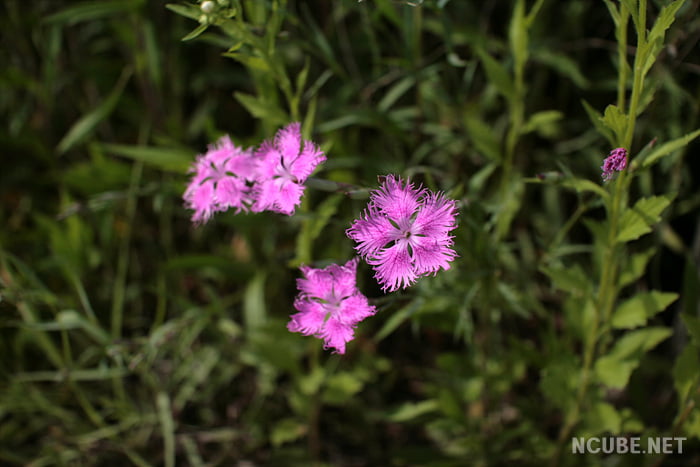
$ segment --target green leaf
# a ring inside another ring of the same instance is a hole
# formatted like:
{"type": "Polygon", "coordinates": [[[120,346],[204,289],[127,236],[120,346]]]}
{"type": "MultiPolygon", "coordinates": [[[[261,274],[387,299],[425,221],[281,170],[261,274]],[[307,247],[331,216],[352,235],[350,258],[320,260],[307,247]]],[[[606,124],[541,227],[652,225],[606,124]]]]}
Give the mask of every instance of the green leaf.
{"type": "Polygon", "coordinates": [[[416,298],[407,305],[395,312],[391,313],[380,330],[377,333],[374,337],[375,341],[380,341],[389,335],[418,311],[423,304],[423,300],[420,298],[416,298]]]}
{"type": "Polygon", "coordinates": [[[200,24],[200,25],[196,27],[196,28],[186,35],[180,40],[184,41],[189,41],[194,39],[198,37],[207,30],[209,25],[207,24],[200,24]]]}
{"type": "Polygon", "coordinates": [[[337,210],[338,206],[344,197],[342,194],[335,194],[328,197],[310,214],[310,218],[304,219],[301,229],[297,237],[296,253],[296,257],[289,262],[292,267],[298,267],[299,265],[309,263],[312,259],[312,247],[315,241],[337,210]]]}
{"type": "Polygon", "coordinates": [[[326,376],[326,375],[322,367],[316,367],[305,374],[300,376],[296,381],[302,394],[306,396],[312,396],[316,394],[321,387],[326,376]]]}
{"type": "Polygon", "coordinates": [[[683,350],[676,360],[673,369],[673,373],[674,385],[678,394],[679,404],[683,404],[690,397],[692,388],[697,385],[700,374],[700,348],[694,344],[688,344],[683,350]]]}
{"type": "Polygon", "coordinates": [[[288,121],[288,116],[273,103],[266,102],[264,99],[240,92],[235,92],[234,95],[239,102],[245,107],[252,116],[263,120],[274,126],[284,126],[288,121]]]}
{"type": "Polygon", "coordinates": [[[385,112],[393,106],[399,98],[416,85],[416,79],[412,76],[408,76],[399,81],[391,87],[377,105],[377,109],[381,112],[385,112]]]}
{"type": "Polygon", "coordinates": [[[585,421],[585,425],[592,428],[594,432],[585,432],[589,436],[595,436],[607,432],[614,435],[620,433],[622,424],[622,418],[619,412],[610,403],[604,402],[598,402],[585,412],[583,417],[585,421]]]}
{"type": "Polygon", "coordinates": [[[619,339],[611,351],[606,355],[599,358],[595,365],[595,374],[600,382],[611,388],[622,389],[627,383],[632,372],[639,365],[642,355],[673,334],[670,328],[650,327],[628,333],[619,339]]]}
{"type": "MultiPolygon", "coordinates": [[[[638,0],[620,0],[622,5],[626,7],[638,31],[640,27],[639,22],[639,15],[638,0]]],[[[646,25],[642,25],[640,26],[646,28],[646,25]]]]}
{"type": "Polygon", "coordinates": [[[472,142],[478,151],[493,161],[500,161],[501,157],[500,141],[491,126],[484,123],[476,112],[469,111],[464,115],[464,120],[467,132],[472,142]]]}
{"type": "Polygon", "coordinates": [[[597,184],[589,180],[576,178],[570,179],[565,179],[561,181],[561,185],[568,188],[574,189],[578,193],[589,192],[593,192],[597,194],[604,199],[609,199],[609,194],[604,188],[597,184]]]}
{"type": "Polygon", "coordinates": [[[590,84],[588,80],[582,72],[577,62],[567,55],[563,53],[557,53],[552,50],[542,49],[537,49],[532,51],[532,60],[546,65],[556,71],[561,75],[570,79],[574,84],[580,88],[588,88],[590,84]]]}
{"type": "Polygon", "coordinates": [[[645,325],[648,319],[667,308],[670,304],[678,298],[678,294],[654,291],[640,293],[622,303],[617,309],[612,317],[612,326],[619,329],[623,327],[627,329],[645,325]]]}
{"type": "Polygon", "coordinates": [[[604,0],[604,2],[609,11],[610,14],[613,19],[615,26],[619,26],[621,18],[620,13],[617,8],[615,4],[610,0],[604,0]]]}
{"type": "Polygon", "coordinates": [[[246,287],[243,304],[243,313],[245,321],[245,326],[248,331],[259,327],[266,322],[265,287],[266,274],[263,272],[258,272],[250,281],[246,287]]]}
{"type": "MultiPolygon", "coordinates": [[[[683,280],[683,284],[681,292],[681,296],[683,297],[683,307],[682,314],[690,316],[694,316],[697,310],[697,305],[700,301],[700,275],[693,255],[686,254],[684,267],[683,280]]],[[[700,340],[696,343],[700,346],[700,340]]]]}
{"type": "Polygon", "coordinates": [[[511,49],[516,67],[524,65],[528,59],[528,34],[525,13],[525,4],[524,0],[517,0],[515,6],[509,29],[509,40],[511,49]]]}
{"type": "Polygon", "coordinates": [[[119,101],[122,93],[132,73],[131,69],[126,69],[119,78],[115,86],[107,98],[102,101],[102,103],[79,119],[70,129],[66,135],[62,138],[57,147],[58,152],[62,154],[84,140],[93,133],[98,124],[108,117],[114,109],[119,101]]]}
{"type": "Polygon", "coordinates": [[[308,428],[307,424],[294,418],[285,418],[276,422],[273,427],[270,436],[270,441],[273,447],[278,447],[286,443],[294,441],[306,435],[308,428]]]}
{"type": "Polygon", "coordinates": [[[560,354],[553,360],[546,364],[542,370],[539,384],[542,392],[547,400],[557,407],[565,411],[574,405],[580,374],[579,368],[580,364],[573,355],[560,354]]]}
{"type": "Polygon", "coordinates": [[[168,394],[164,392],[158,392],[156,400],[156,404],[158,413],[158,417],[161,428],[161,433],[163,437],[163,453],[165,467],[175,467],[175,423],[172,414],[172,410],[168,394]]]}
{"type": "Polygon", "coordinates": [[[546,128],[551,126],[563,117],[563,113],[555,110],[548,110],[535,113],[529,118],[522,128],[522,134],[526,134],[533,131],[541,131],[547,133],[546,128]]]}
{"type": "Polygon", "coordinates": [[[625,132],[628,124],[627,120],[628,120],[627,116],[618,106],[611,104],[606,107],[602,120],[603,124],[613,132],[616,136],[616,141],[622,141],[625,132]]]}
{"type": "Polygon", "coordinates": [[[514,88],[511,76],[504,67],[484,50],[479,50],[478,53],[481,60],[484,66],[488,81],[496,87],[497,91],[509,100],[513,98],[514,94],[514,88]]]}
{"type": "Polygon", "coordinates": [[[73,5],[47,17],[44,21],[48,23],[72,25],[85,21],[93,21],[100,18],[112,16],[136,10],[142,5],[143,0],[118,0],[114,1],[84,2],[73,5]]]}
{"type": "MultiPolygon", "coordinates": [[[[248,68],[266,73],[270,73],[271,69],[268,62],[263,58],[245,53],[235,52],[226,52],[221,55],[227,57],[232,58],[238,61],[244,65],[248,68]]],[[[238,99],[238,94],[242,93],[235,93],[238,99]]]]}
{"type": "Polygon", "coordinates": [[[700,128],[683,136],[663,144],[654,150],[650,152],[640,161],[635,161],[634,165],[641,163],[643,167],[648,167],[654,164],[664,157],[679,149],[683,148],[700,135],[700,128]]]}
{"type": "Polygon", "coordinates": [[[347,372],[342,372],[330,376],[326,382],[326,386],[323,392],[323,400],[327,403],[333,405],[341,405],[346,403],[349,399],[360,391],[364,387],[364,382],[355,374],[347,372]]]}
{"type": "Polygon", "coordinates": [[[614,133],[603,123],[603,119],[602,115],[591,106],[583,99],[581,102],[590,120],[601,135],[605,137],[609,142],[611,146],[615,146],[616,142],[614,133]]]}
{"type": "Polygon", "coordinates": [[[682,314],[681,318],[684,323],[693,343],[698,346],[700,346],[700,318],[686,314],[682,314]]]}
{"type": "Polygon", "coordinates": [[[201,9],[191,4],[166,4],[165,7],[170,10],[180,15],[194,20],[198,20],[202,13],[201,9]]]}
{"type": "Polygon", "coordinates": [[[655,249],[650,249],[644,252],[635,254],[628,258],[621,271],[619,281],[620,287],[624,287],[634,282],[642,276],[650,259],[656,253],[655,249]]]}
{"type": "Polygon", "coordinates": [[[648,47],[644,52],[646,56],[642,68],[642,76],[645,76],[653,65],[664,44],[664,39],[665,33],[674,22],[676,13],[685,2],[685,0],[676,0],[671,3],[663,7],[655,23],[647,37],[647,43],[648,47]]]}
{"type": "Polygon", "coordinates": [[[432,399],[428,399],[417,403],[411,402],[404,403],[394,410],[387,416],[388,420],[397,423],[402,423],[410,421],[423,415],[438,410],[438,405],[436,400],[432,399]]]}
{"type": "Polygon", "coordinates": [[[183,151],[183,149],[125,145],[111,144],[102,144],[98,146],[106,152],[133,159],[166,171],[181,173],[186,173],[194,160],[192,153],[183,151]]]}
{"type": "Polygon", "coordinates": [[[544,267],[540,270],[549,277],[554,287],[575,296],[581,296],[591,289],[591,285],[588,276],[583,270],[579,264],[575,264],[572,266],[544,267]]]}
{"type": "Polygon", "coordinates": [[[640,199],[632,208],[626,210],[622,216],[619,223],[619,231],[616,242],[626,242],[637,239],[651,231],[652,226],[659,222],[661,212],[673,201],[673,196],[666,195],[654,196],[640,199]]]}

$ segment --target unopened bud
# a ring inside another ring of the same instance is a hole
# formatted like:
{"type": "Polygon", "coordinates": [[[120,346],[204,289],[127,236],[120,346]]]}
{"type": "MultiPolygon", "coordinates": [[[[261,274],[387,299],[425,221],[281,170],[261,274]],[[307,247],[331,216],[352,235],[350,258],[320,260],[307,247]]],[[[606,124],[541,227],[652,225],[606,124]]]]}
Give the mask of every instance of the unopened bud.
{"type": "Polygon", "coordinates": [[[215,3],[212,1],[209,0],[202,2],[200,6],[201,10],[206,14],[209,14],[213,12],[215,7],[215,3]]]}

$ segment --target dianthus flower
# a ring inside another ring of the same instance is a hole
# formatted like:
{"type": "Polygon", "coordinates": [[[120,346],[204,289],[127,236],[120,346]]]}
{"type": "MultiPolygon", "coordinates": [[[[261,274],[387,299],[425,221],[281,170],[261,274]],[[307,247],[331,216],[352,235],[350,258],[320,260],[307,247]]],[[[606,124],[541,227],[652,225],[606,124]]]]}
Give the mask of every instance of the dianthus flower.
{"type": "Polygon", "coordinates": [[[190,171],[195,173],[183,196],[187,208],[194,210],[192,221],[196,223],[202,223],[208,221],[214,213],[232,208],[239,212],[248,208],[251,198],[250,182],[255,178],[255,166],[251,150],[239,148],[233,144],[228,136],[224,136],[211,146],[205,154],[199,156],[190,171]]]}
{"type": "Polygon", "coordinates": [[[450,268],[450,263],[457,255],[451,247],[453,242],[449,232],[455,228],[456,206],[455,201],[447,198],[441,193],[435,193],[423,188],[416,188],[409,182],[403,183],[401,178],[388,175],[380,188],[372,193],[369,204],[360,219],[356,219],[352,225],[346,232],[349,237],[357,242],[356,250],[367,263],[373,266],[375,276],[384,291],[392,292],[400,288],[406,288],[415,282],[418,277],[437,272],[441,268],[445,270],[450,268]]]}
{"type": "Polygon", "coordinates": [[[355,326],[364,319],[374,314],[376,310],[374,306],[369,305],[368,300],[356,286],[356,271],[359,258],[355,257],[342,266],[333,264],[323,269],[317,269],[305,266],[300,268],[305,277],[297,280],[297,286],[300,292],[293,305],[299,312],[293,315],[287,327],[292,332],[299,332],[305,335],[311,335],[324,340],[324,348],[334,348],[338,354],[345,354],[346,343],[353,339],[355,326]]]}
{"type": "Polygon", "coordinates": [[[613,178],[615,172],[619,172],[625,169],[627,165],[627,151],[623,148],[616,148],[610,152],[609,156],[604,161],[603,167],[601,165],[602,173],[602,177],[606,182],[613,178]]]}
{"type": "Polygon", "coordinates": [[[326,160],[325,154],[312,142],[301,138],[300,123],[293,123],[278,131],[273,142],[265,141],[255,153],[258,160],[257,178],[253,190],[255,201],[251,208],[255,212],[270,210],[289,215],[293,214],[300,201],[305,188],[304,183],[308,177],[318,165],[326,160]]]}

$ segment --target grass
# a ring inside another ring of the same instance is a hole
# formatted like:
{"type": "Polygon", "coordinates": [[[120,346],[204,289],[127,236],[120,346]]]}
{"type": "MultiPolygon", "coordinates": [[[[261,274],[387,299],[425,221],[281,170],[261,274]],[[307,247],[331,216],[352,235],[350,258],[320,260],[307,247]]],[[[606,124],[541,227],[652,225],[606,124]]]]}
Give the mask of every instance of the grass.
{"type": "Polygon", "coordinates": [[[662,38],[655,63],[643,77],[633,63],[667,2],[609,2],[632,8],[616,25],[605,3],[405,1],[233,1],[197,30],[200,6],[129,0],[82,2],[8,0],[3,7],[2,113],[0,191],[0,462],[9,465],[471,465],[603,465],[688,465],[698,460],[698,299],[697,160],[698,96],[697,1],[683,1],[662,38]],[[379,313],[359,326],[345,356],[325,353],[319,340],[287,332],[299,265],[344,262],[354,254],[344,231],[366,204],[366,192],[385,173],[399,173],[458,200],[460,211],[454,267],[401,292],[383,295],[367,265],[360,266],[358,286],[377,306],[379,313]],[[306,136],[319,143],[328,156],[295,216],[221,213],[205,226],[194,227],[182,202],[189,164],[223,133],[244,146],[256,145],[293,119],[301,121],[306,136]],[[568,437],[610,435],[687,436],[684,453],[665,456],[569,456],[568,437]],[[604,186],[599,168],[605,155],[615,146],[628,147],[635,169],[604,186]],[[615,103],[630,123],[596,119],[615,103]],[[672,303],[647,305],[656,292],[676,295],[672,303]],[[350,196],[332,192],[339,183],[360,188],[350,196]],[[621,326],[620,309],[643,323],[621,326]]]}

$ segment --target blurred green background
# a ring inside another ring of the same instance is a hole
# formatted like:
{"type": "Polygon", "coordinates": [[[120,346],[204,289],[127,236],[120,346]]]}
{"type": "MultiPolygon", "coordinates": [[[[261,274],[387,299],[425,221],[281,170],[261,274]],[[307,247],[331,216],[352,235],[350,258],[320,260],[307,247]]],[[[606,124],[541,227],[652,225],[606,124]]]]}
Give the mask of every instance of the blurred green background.
{"type": "MultiPolygon", "coordinates": [[[[571,175],[600,184],[600,164],[611,148],[588,117],[582,99],[599,112],[616,99],[617,72],[615,28],[604,1],[543,2],[523,41],[512,45],[514,10],[536,2],[443,0],[228,1],[197,31],[200,6],[141,0],[5,2],[2,6],[0,222],[0,464],[5,465],[178,465],[367,466],[390,465],[543,465],[553,454],[580,358],[582,337],[565,310],[572,307],[546,271],[554,262],[581,258],[583,277],[594,277],[593,235],[578,218],[603,219],[602,204],[555,184],[532,181],[571,175]],[[329,157],[318,177],[373,188],[378,174],[397,173],[446,192],[461,203],[454,267],[399,293],[383,296],[366,264],[360,267],[358,284],[380,311],[360,325],[344,357],[324,352],[320,340],[287,332],[300,264],[344,263],[354,252],[344,232],[367,201],[309,189],[296,216],[222,213],[205,226],[193,227],[181,200],[190,163],[223,133],[244,146],[254,146],[296,117],[329,157]],[[520,44],[528,53],[520,87],[510,84],[520,44]]],[[[682,456],[565,456],[560,462],[576,465],[699,465],[700,417],[680,405],[672,367],[687,338],[679,314],[697,315],[700,249],[698,143],[693,143],[637,178],[632,196],[672,193],[677,197],[654,232],[633,245],[632,252],[652,251],[642,273],[625,291],[655,289],[679,293],[681,298],[653,321],[675,331],[667,341],[635,360],[630,382],[623,390],[597,390],[578,436],[628,432],[689,438],[682,456]]],[[[648,107],[637,123],[632,156],[654,138],[664,142],[697,129],[700,92],[700,2],[692,0],[679,11],[647,84],[648,107]]],[[[649,1],[650,19],[668,1],[649,1]]],[[[629,59],[635,54],[630,32],[629,59]]]]}

